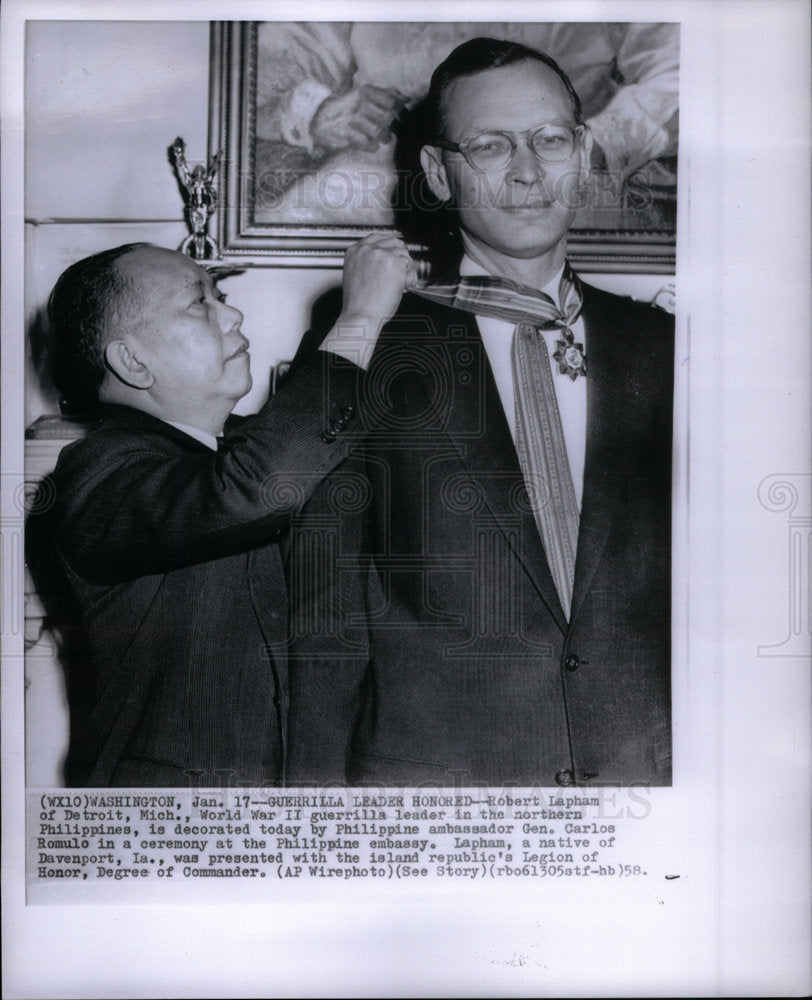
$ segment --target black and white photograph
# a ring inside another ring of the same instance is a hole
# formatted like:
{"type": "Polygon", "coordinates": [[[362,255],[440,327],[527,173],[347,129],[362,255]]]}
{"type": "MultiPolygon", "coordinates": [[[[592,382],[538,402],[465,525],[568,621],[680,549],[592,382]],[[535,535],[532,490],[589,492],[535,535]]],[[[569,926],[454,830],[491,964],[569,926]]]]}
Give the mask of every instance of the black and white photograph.
{"type": "Polygon", "coordinates": [[[810,565],[809,372],[809,31],[800,2],[717,2],[320,3],[306,12],[290,3],[82,3],[12,0],[3,8],[3,418],[2,523],[4,995],[11,997],[807,995],[810,983],[809,748],[810,565]]]}
{"type": "MultiPolygon", "coordinates": [[[[402,232],[393,225],[359,236],[343,255],[343,283],[320,294],[292,367],[272,396],[268,369],[260,374],[238,298],[242,275],[218,278],[217,242],[206,230],[220,156],[190,169],[184,139],[177,139],[163,173],[176,169],[203,238],[168,249],[141,239],[85,256],[57,278],[31,349],[39,390],[57,398],[59,411],[38,415],[28,431],[33,442],[47,435],[55,465],[32,497],[26,561],[66,685],[70,737],[62,768],[66,785],[173,787],[316,785],[565,786],[670,784],[670,544],[674,333],[667,280],[648,303],[582,281],[566,253],[580,203],[593,201],[592,163],[606,161],[572,80],[551,56],[512,38],[478,34],[504,26],[468,25],[428,25],[430,38],[464,38],[437,64],[428,91],[367,142],[415,168],[399,187],[416,202],[398,205],[398,215],[420,214],[429,271],[421,278],[402,232]],[[266,389],[257,415],[234,421],[230,413],[256,382],[266,389]],[[389,150],[388,129],[399,129],[409,150],[389,150]]],[[[544,33],[578,51],[621,49],[646,44],[656,72],[628,85],[663,112],[647,128],[675,133],[679,25],[589,23],[544,33]]],[[[330,25],[257,25],[261,78],[287,65],[270,55],[305,30],[319,39],[330,25]]],[[[138,37],[130,23],[71,24],[72,33],[124,47],[138,37]]],[[[62,24],[34,24],[29,37],[35,65],[63,40],[62,24]]],[[[263,176],[289,177],[286,153],[263,146],[263,176]]],[[[383,23],[363,26],[396,45],[415,25],[383,23]]],[[[623,202],[644,190],[629,172],[616,175],[623,202]]],[[[162,39],[161,24],[137,25],[144,43],[162,39]]],[[[296,183],[287,188],[317,207],[324,201],[296,183]]],[[[260,336],[271,345],[284,340],[267,320],[260,336]]],[[[269,100],[257,98],[257,118],[270,118],[269,100]]],[[[617,84],[613,108],[631,101],[617,84]]],[[[259,294],[268,272],[254,272],[259,294]]],[[[324,38],[320,58],[335,55],[324,38]]]]}

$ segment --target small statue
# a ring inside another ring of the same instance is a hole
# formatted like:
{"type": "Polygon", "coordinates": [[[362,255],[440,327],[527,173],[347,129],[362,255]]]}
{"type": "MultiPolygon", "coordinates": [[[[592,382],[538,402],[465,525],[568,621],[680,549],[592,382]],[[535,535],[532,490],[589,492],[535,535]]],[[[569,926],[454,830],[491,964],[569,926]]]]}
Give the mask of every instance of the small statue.
{"type": "Polygon", "coordinates": [[[199,164],[190,169],[186,159],[186,145],[184,140],[178,136],[171,147],[172,158],[179,178],[186,192],[185,198],[187,220],[192,230],[179,247],[180,252],[188,254],[195,260],[219,258],[219,249],[216,242],[206,231],[209,218],[217,206],[217,194],[213,179],[220,165],[221,152],[217,153],[206,167],[199,164]]]}

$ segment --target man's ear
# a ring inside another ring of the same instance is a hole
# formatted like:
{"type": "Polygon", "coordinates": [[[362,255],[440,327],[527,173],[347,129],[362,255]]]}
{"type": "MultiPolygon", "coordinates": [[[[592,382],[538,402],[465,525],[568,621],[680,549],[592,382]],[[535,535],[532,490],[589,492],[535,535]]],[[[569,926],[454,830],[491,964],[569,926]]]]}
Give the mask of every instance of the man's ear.
{"type": "Polygon", "coordinates": [[[426,145],[421,148],[420,155],[420,162],[432,194],[442,202],[450,201],[451,191],[445,165],[442,159],[441,152],[437,146],[426,145]]]}
{"type": "Polygon", "coordinates": [[[154,377],[147,366],[138,360],[131,347],[123,340],[112,340],[105,348],[104,356],[107,368],[123,383],[133,388],[142,390],[147,389],[154,383],[154,377]]]}

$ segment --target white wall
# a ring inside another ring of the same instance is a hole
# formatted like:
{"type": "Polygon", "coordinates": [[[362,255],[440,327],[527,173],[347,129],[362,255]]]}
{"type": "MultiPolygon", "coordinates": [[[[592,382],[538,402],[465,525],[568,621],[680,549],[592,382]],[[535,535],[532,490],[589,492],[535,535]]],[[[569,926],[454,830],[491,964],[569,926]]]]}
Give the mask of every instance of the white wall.
{"type": "Polygon", "coordinates": [[[206,152],[207,122],[208,26],[207,22],[29,22],[27,37],[27,106],[26,215],[39,219],[176,219],[178,214],[178,191],[167,159],[167,148],[178,133],[188,140],[190,158],[202,158],[206,152]]]}
{"type": "MultiPolygon", "coordinates": [[[[44,304],[52,285],[65,266],[84,255],[131,240],[145,240],[176,248],[187,233],[181,196],[167,150],[178,134],[186,140],[189,163],[205,160],[208,148],[209,30],[208,22],[38,22],[30,22],[26,42],[26,302],[29,321],[44,304]]],[[[255,388],[238,408],[247,413],[258,406],[267,388],[267,368],[277,360],[290,357],[307,325],[310,305],[320,291],[341,279],[338,270],[280,269],[264,268],[229,279],[228,295],[245,314],[244,331],[251,340],[255,388]]],[[[26,423],[57,408],[54,393],[40,384],[29,367],[27,380],[26,423]]]]}
{"type": "MultiPolygon", "coordinates": [[[[145,240],[176,248],[186,234],[182,199],[167,152],[178,134],[186,140],[189,163],[204,161],[208,150],[209,30],[208,22],[34,21],[28,25],[26,56],[26,303],[29,322],[43,305],[56,278],[67,265],[88,253],[133,240],[145,240]]],[[[243,329],[251,341],[254,388],[237,409],[244,413],[256,409],[266,393],[268,366],[291,356],[309,321],[311,304],[321,291],[340,280],[339,270],[261,267],[227,280],[229,299],[245,313],[243,329]]],[[[648,299],[669,279],[656,275],[589,275],[593,283],[648,299]]],[[[30,363],[26,383],[26,423],[57,408],[55,394],[34,375],[30,363]]],[[[214,218],[209,231],[217,232],[214,218]]]]}

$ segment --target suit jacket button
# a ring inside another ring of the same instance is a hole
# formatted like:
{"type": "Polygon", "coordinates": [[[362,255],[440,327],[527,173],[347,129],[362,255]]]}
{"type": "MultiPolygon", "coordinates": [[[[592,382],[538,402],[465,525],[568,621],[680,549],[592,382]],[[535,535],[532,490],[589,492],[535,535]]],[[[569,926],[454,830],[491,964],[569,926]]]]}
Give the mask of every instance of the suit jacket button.
{"type": "Polygon", "coordinates": [[[574,777],[572,771],[565,769],[561,769],[555,775],[555,781],[560,786],[569,786],[574,784],[574,777]]]}
{"type": "Polygon", "coordinates": [[[321,437],[322,441],[326,444],[334,443],[336,439],[336,435],[330,430],[326,430],[322,432],[321,437]]]}
{"type": "Polygon", "coordinates": [[[581,661],[577,655],[571,653],[567,657],[565,661],[565,666],[568,671],[574,671],[578,669],[581,661]]]}

